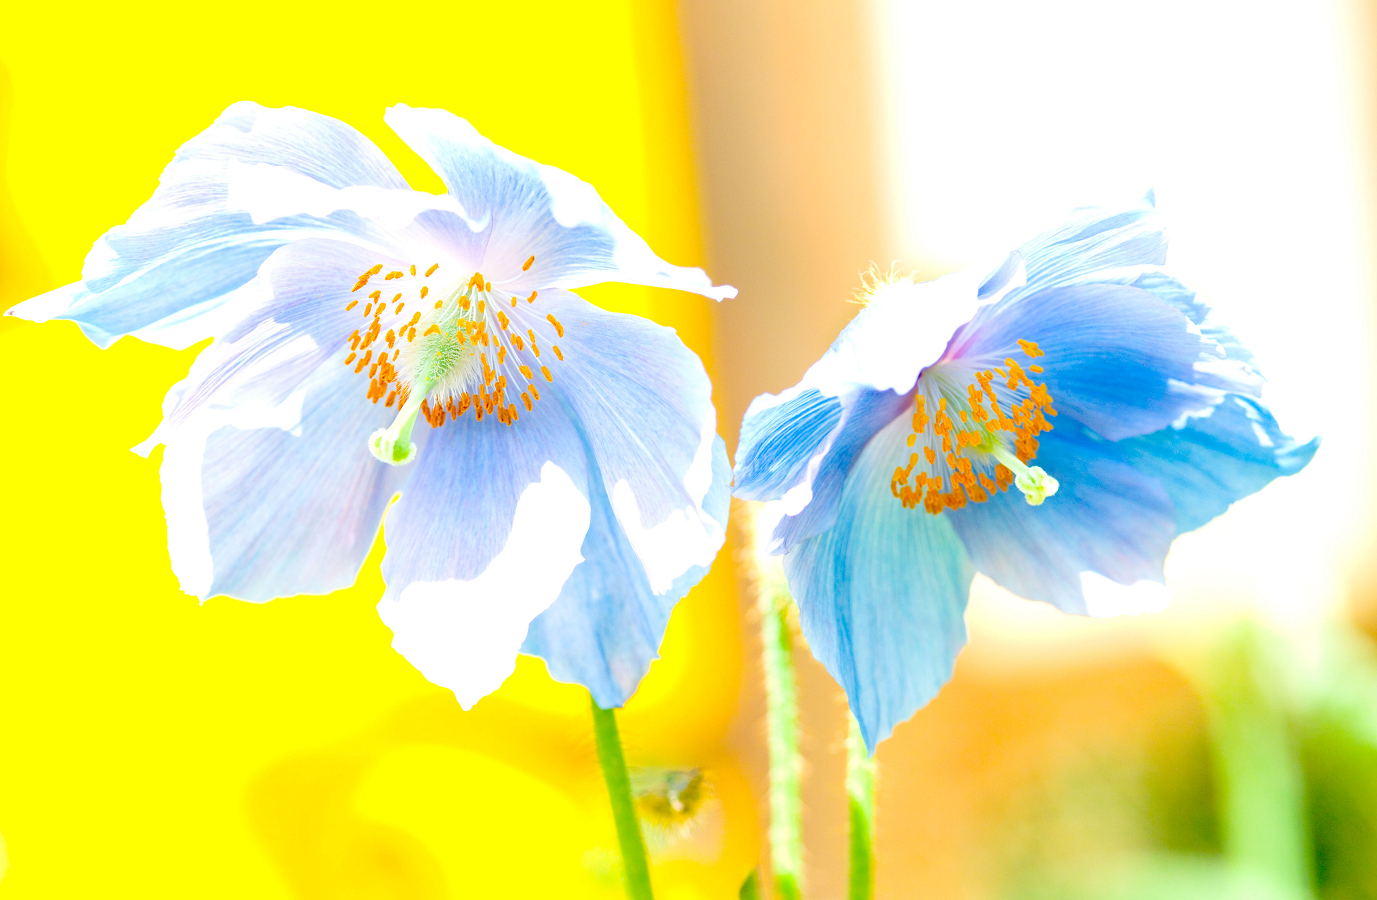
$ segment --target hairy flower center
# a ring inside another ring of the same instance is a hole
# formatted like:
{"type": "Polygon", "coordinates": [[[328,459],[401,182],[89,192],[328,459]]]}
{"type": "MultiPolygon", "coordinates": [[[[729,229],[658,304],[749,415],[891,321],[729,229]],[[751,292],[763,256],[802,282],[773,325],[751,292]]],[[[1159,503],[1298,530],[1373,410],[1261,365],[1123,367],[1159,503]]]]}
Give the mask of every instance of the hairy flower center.
{"type": "MultiPolygon", "coordinates": [[[[546,332],[562,337],[565,327],[551,315],[523,330],[516,322],[531,317],[525,308],[518,311],[519,299],[534,305],[538,292],[523,297],[494,286],[476,271],[465,283],[435,277],[440,265],[436,263],[418,275],[416,265],[386,273],[382,287],[367,293],[363,314],[368,324],[351,335],[345,364],[353,364],[357,373],[369,371],[368,399],[400,410],[392,426],[374,433],[368,444],[376,457],[391,464],[405,464],[416,456],[410,436],[418,415],[435,429],[472,411],[476,422],[488,417],[510,427],[519,420],[516,395],[528,412],[540,398],[533,369],[538,369],[547,383],[554,380],[548,366],[540,361],[542,341],[562,361],[563,353],[546,332]],[[501,308],[509,303],[512,314],[501,308]]],[[[359,276],[352,293],[366,288],[384,269],[380,263],[359,276]]],[[[345,310],[352,310],[361,301],[352,298],[345,310]]],[[[533,256],[522,266],[525,271],[535,261],[533,256]]]]}
{"type": "MultiPolygon", "coordinates": [[[[965,385],[941,364],[922,374],[915,392],[915,411],[908,446],[915,449],[905,466],[897,467],[891,479],[891,491],[907,509],[921,507],[930,514],[939,514],[945,509],[961,509],[968,502],[984,502],[999,492],[1016,485],[1031,505],[1038,505],[1058,490],[1058,482],[1039,467],[1027,464],[1036,457],[1039,434],[1053,429],[1046,416],[1057,416],[1045,384],[1035,384],[1027,373],[1040,374],[1043,367],[1030,364],[1026,370],[1010,356],[1004,360],[1007,370],[997,366],[966,373],[971,381],[965,385]],[[935,400],[936,414],[930,417],[928,403],[935,400]],[[948,477],[952,484],[950,492],[945,488],[948,477]]],[[[1045,355],[1035,342],[1019,340],[1020,349],[1029,359],[1045,355]]]]}

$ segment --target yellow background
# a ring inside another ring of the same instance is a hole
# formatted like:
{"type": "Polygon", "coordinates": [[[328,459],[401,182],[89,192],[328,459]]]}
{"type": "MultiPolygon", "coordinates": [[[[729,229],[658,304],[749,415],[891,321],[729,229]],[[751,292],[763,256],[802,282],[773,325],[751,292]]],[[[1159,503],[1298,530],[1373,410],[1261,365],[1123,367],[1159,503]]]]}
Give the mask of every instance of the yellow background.
{"type": "MultiPolygon", "coordinates": [[[[615,897],[610,819],[594,760],[584,691],[552,683],[540,662],[525,658],[506,685],[467,714],[396,654],[375,612],[381,539],[353,590],[256,606],[218,597],[203,605],[180,592],[168,565],[156,466],[128,451],[157,425],[161,397],[195,357],[126,339],[100,352],[67,323],[38,324],[2,319],[4,522],[0,535],[0,825],[10,858],[0,897],[615,897]]],[[[381,122],[384,107],[395,102],[450,108],[502,145],[590,180],[614,209],[672,263],[701,264],[680,55],[670,2],[627,3],[433,3],[299,6],[281,2],[10,5],[0,35],[0,162],[0,307],[77,278],[91,242],[146,200],[174,150],[237,99],[303,107],[341,118],[376,141],[417,189],[442,190],[439,180],[381,122]]],[[[757,856],[756,804],[725,741],[742,674],[732,579],[721,564],[675,613],[661,660],[621,719],[631,763],[705,766],[713,783],[713,826],[654,865],[660,898],[731,896],[757,856]]],[[[706,357],[710,328],[705,300],[643,288],[597,287],[586,297],[676,326],[688,344],[706,357]]]]}

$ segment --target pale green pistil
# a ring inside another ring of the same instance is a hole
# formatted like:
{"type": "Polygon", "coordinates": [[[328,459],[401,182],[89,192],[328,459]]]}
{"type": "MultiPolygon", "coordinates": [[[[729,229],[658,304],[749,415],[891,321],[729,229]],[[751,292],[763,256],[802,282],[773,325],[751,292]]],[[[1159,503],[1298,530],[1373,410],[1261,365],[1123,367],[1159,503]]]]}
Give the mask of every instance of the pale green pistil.
{"type": "Polygon", "coordinates": [[[1015,474],[1014,484],[1023,493],[1028,504],[1036,506],[1041,505],[1046,498],[1056,494],[1059,488],[1059,482],[1040,467],[1027,465],[1002,446],[997,440],[988,449],[981,446],[1015,474]]]}

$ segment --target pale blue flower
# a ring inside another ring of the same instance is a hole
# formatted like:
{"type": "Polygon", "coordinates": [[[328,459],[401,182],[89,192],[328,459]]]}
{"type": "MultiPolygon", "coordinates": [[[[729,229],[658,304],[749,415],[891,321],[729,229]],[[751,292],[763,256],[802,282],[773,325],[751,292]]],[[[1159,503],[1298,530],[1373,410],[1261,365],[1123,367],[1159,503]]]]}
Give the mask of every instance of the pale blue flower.
{"type": "Polygon", "coordinates": [[[990,276],[968,271],[923,284],[895,278],[872,284],[867,304],[795,388],[754,400],[743,420],[734,490],[742,498],[775,501],[783,515],[773,533],[771,550],[780,553],[810,648],[844,687],[870,749],[931,698],[948,679],[965,635],[963,612],[976,570],[1017,594],[1086,616],[1146,611],[1165,603],[1163,561],[1173,538],[1216,517],[1235,501],[1308,464],[1318,442],[1299,445],[1282,431],[1258,396],[1262,382],[1249,355],[1197,296],[1164,270],[1166,240],[1150,200],[1138,209],[1081,211],[1066,225],[1026,243],[990,276]]]}
{"type": "Polygon", "coordinates": [[[202,598],[223,594],[257,603],[286,595],[330,592],[353,584],[390,500],[381,616],[395,634],[394,647],[468,707],[505,680],[520,649],[545,657],[555,678],[586,684],[603,707],[624,703],[655,656],[672,607],[706,572],[724,539],[729,473],[703,366],[668,327],[592,307],[569,289],[610,280],[683,289],[721,300],[736,291],[659,259],[582,180],[494,146],[463,120],[443,110],[391,107],[385,121],[440,175],[449,193],[414,192],[372,142],[342,122],[303,110],[238,103],[179,150],[150,201],[96,242],[78,282],[23,303],[10,313],[34,320],[70,319],[101,347],[127,335],[177,348],[215,337],[164,402],[164,421],[138,452],[163,444],[162,483],[172,565],[185,591],[202,598]]]}

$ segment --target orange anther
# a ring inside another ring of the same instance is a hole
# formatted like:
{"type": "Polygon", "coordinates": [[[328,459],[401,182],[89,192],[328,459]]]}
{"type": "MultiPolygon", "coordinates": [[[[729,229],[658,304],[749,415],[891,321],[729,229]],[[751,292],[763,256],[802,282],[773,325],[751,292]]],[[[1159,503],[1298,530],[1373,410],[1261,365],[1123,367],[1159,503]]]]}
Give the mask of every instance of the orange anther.
{"type": "Polygon", "coordinates": [[[547,320],[550,321],[556,330],[558,336],[563,338],[564,332],[564,328],[552,314],[547,314],[547,320]]]}
{"type": "Polygon", "coordinates": [[[540,396],[534,382],[526,387],[530,392],[535,400],[539,401],[540,396]]]}
{"type": "Polygon", "coordinates": [[[416,267],[414,264],[409,267],[410,269],[410,274],[413,276],[417,275],[416,274],[416,267]]]}
{"type": "Polygon", "coordinates": [[[376,301],[380,300],[381,294],[381,290],[376,290],[368,295],[369,299],[376,301]]]}
{"type": "Polygon", "coordinates": [[[385,276],[385,280],[391,280],[402,277],[404,273],[403,272],[394,270],[395,271],[390,272],[385,276]]]}
{"type": "Polygon", "coordinates": [[[1035,358],[1044,355],[1044,353],[1035,342],[1019,339],[1017,342],[1027,356],[1035,358]]]}
{"type": "Polygon", "coordinates": [[[420,298],[424,299],[428,295],[429,291],[428,286],[421,286],[419,294],[420,298]]]}
{"type": "Polygon", "coordinates": [[[422,334],[422,336],[427,336],[431,334],[438,334],[441,330],[437,324],[432,323],[422,334]]]}
{"type": "Polygon", "coordinates": [[[550,372],[547,367],[542,365],[541,368],[542,373],[548,382],[552,382],[553,378],[550,372]]]}
{"type": "Polygon", "coordinates": [[[437,263],[431,266],[425,273],[425,277],[429,277],[439,268],[439,264],[437,263]]]}
{"type": "Polygon", "coordinates": [[[370,303],[365,306],[364,315],[367,316],[371,314],[372,308],[372,303],[370,303]]]}
{"type": "Polygon", "coordinates": [[[562,361],[563,359],[562,351],[560,349],[557,345],[552,345],[552,348],[551,348],[556,355],[558,359],[562,361]]]}
{"type": "Polygon", "coordinates": [[[530,397],[525,391],[520,394],[524,404],[528,411],[532,411],[533,407],[532,401],[530,397]]]}
{"type": "Polygon", "coordinates": [[[526,379],[531,380],[533,376],[531,369],[523,364],[518,366],[519,371],[526,379]]]}
{"type": "Polygon", "coordinates": [[[345,306],[345,311],[349,311],[357,305],[358,301],[356,300],[352,300],[345,306]]]}
{"type": "Polygon", "coordinates": [[[509,324],[509,320],[503,311],[498,311],[497,315],[500,327],[504,331],[508,329],[509,324]]]}
{"type": "Polygon", "coordinates": [[[531,294],[527,299],[528,303],[533,303],[537,296],[537,291],[533,290],[531,294]]]}
{"type": "Polygon", "coordinates": [[[356,359],[357,355],[355,352],[351,352],[344,361],[346,365],[353,362],[356,359]]]}
{"type": "Polygon", "coordinates": [[[935,452],[931,446],[924,446],[923,451],[929,465],[933,465],[936,463],[937,457],[935,452]]]}
{"type": "Polygon", "coordinates": [[[533,254],[522,266],[522,271],[528,271],[534,262],[535,258],[533,254]]]}

